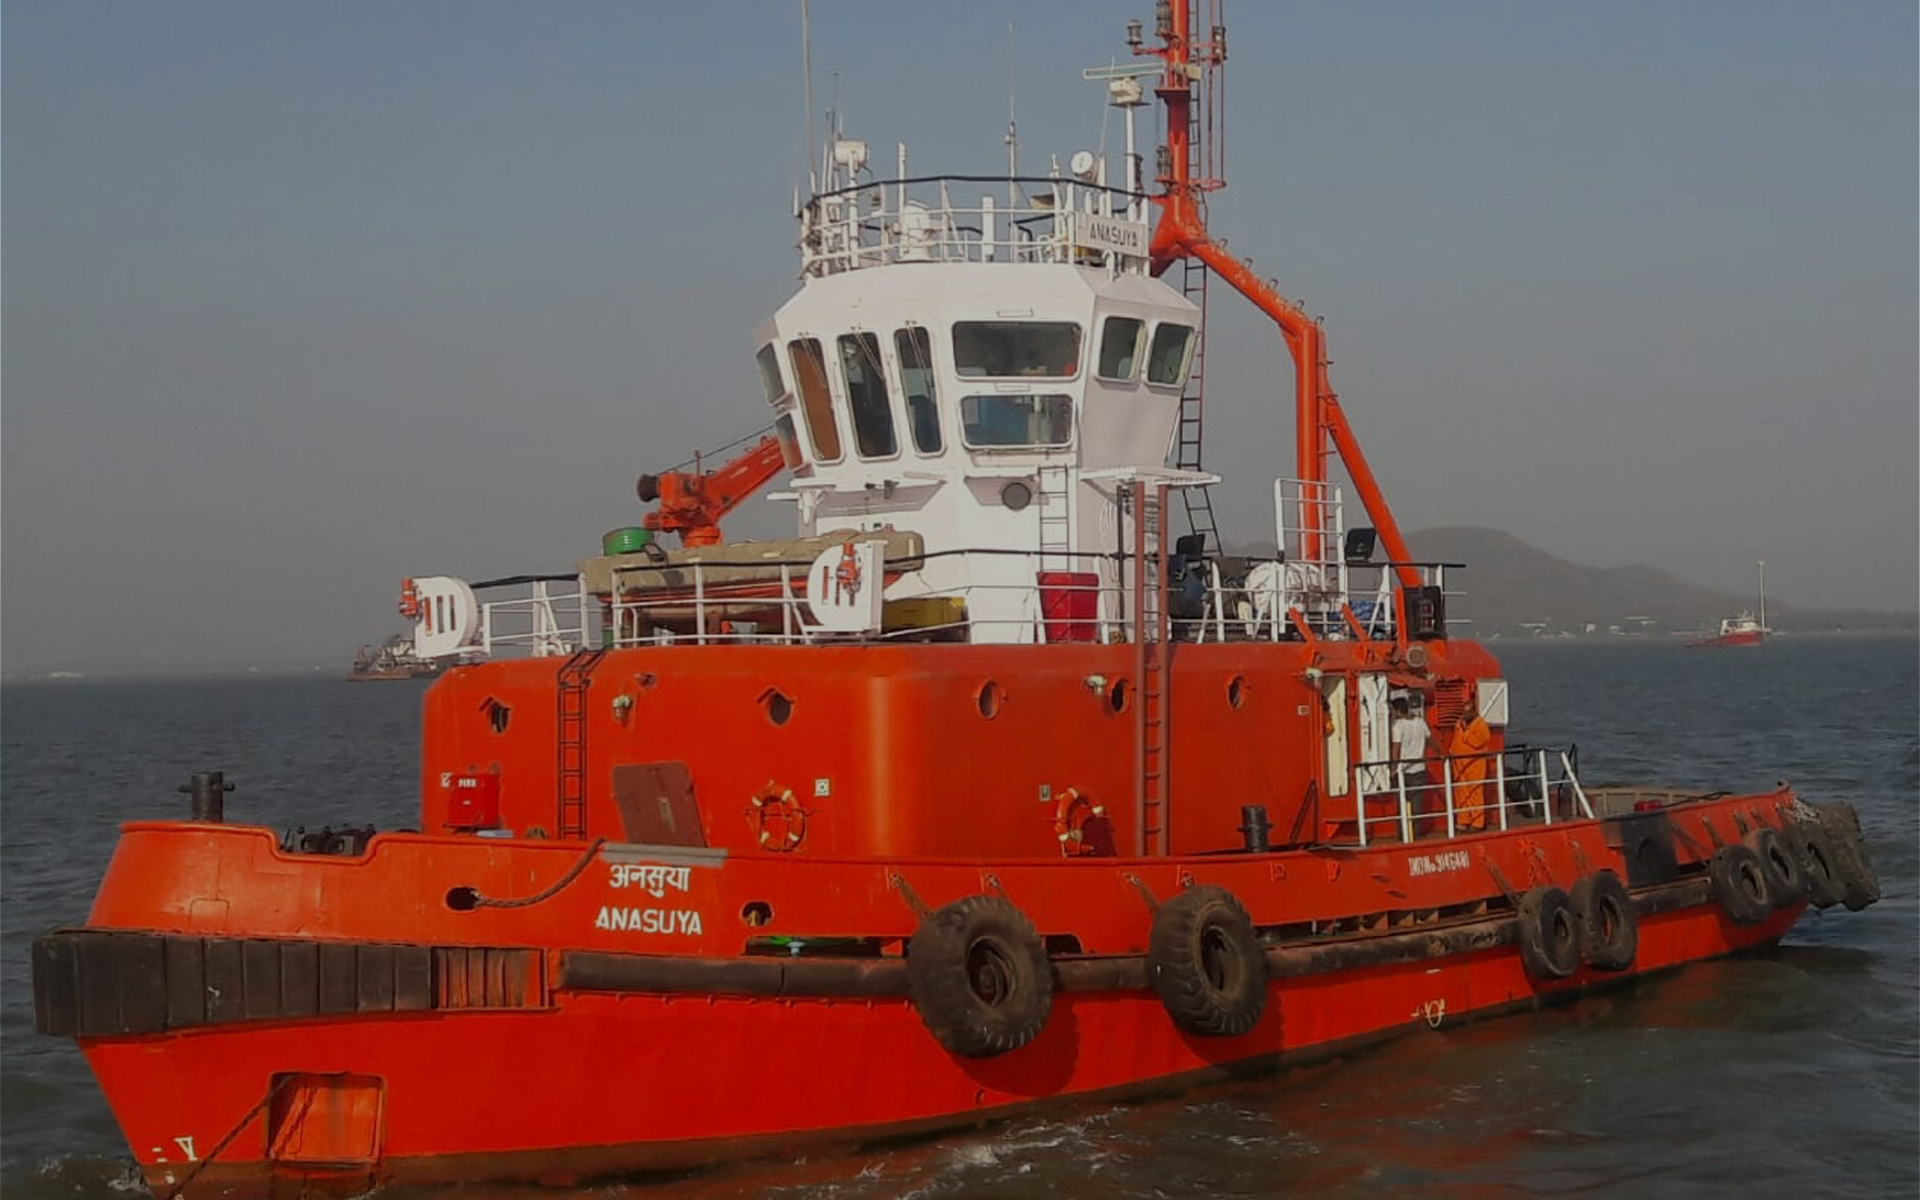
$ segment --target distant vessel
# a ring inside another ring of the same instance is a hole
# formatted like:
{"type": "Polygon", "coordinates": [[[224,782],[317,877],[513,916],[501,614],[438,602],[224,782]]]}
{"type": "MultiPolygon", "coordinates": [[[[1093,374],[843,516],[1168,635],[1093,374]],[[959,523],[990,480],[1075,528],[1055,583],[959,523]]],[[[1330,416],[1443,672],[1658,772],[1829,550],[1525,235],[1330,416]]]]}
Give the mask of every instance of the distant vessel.
{"type": "Polygon", "coordinates": [[[1753,612],[1744,610],[1732,617],[1722,618],[1718,633],[1685,643],[1690,647],[1726,647],[1759,645],[1772,631],[1766,626],[1764,590],[1764,560],[1759,560],[1759,616],[1755,616],[1753,612]]]}
{"type": "Polygon", "coordinates": [[[356,652],[353,665],[345,677],[348,681],[377,681],[435,678],[444,668],[444,663],[422,657],[417,654],[408,635],[394,635],[378,647],[362,646],[356,652]]]}

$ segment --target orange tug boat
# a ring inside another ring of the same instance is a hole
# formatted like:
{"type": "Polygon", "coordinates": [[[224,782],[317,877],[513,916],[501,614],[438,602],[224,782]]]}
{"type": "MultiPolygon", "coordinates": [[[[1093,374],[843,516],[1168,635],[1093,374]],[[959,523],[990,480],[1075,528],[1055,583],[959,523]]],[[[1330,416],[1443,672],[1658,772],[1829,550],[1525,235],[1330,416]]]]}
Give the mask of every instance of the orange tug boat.
{"type": "Polygon", "coordinates": [[[573,573],[469,585],[450,576],[409,580],[402,599],[420,655],[453,663],[425,697],[420,831],[293,837],[223,820],[220,777],[197,776],[193,820],[127,823],[85,926],[40,937],[33,952],[37,1027],[79,1041],[149,1185],[159,1196],[266,1196],[406,1181],[571,1180],[969,1124],[1043,1102],[1152,1093],[1535,1005],[1779,940],[1809,905],[1870,904],[1878,890],[1851,807],[1803,804],[1788,788],[1753,794],[1583,789],[1569,754],[1508,740],[1509,695],[1492,654],[1446,633],[1446,564],[1413,562],[1329,385],[1320,328],[1206,233],[1225,26],[1172,0],[1150,34],[1128,27],[1137,66],[1092,70],[1127,123],[1127,155],[985,184],[1012,197],[955,207],[965,179],[872,176],[864,143],[835,136],[802,217],[802,286],[757,339],[775,433],[720,470],[642,478],[653,512],[573,573]],[[1200,453],[1202,309],[1211,274],[1273,316],[1296,365],[1296,476],[1274,484],[1277,553],[1264,560],[1220,556],[1200,453]],[[779,543],[725,542],[717,520],[782,471],[800,537],[779,543]],[[1157,96],[1168,119],[1151,188],[1133,147],[1134,115],[1157,96]],[[1335,453],[1367,519],[1349,528],[1328,452],[1335,453]]]}

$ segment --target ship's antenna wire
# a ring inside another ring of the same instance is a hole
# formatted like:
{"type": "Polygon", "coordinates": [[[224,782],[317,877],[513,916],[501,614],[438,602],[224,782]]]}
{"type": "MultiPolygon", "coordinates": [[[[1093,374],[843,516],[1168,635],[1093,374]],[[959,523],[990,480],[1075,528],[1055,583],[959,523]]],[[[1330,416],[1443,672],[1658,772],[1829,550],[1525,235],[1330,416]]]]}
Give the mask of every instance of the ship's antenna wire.
{"type": "Polygon", "coordinates": [[[814,189],[812,177],[815,141],[811,65],[810,24],[808,0],[801,0],[800,4],[803,62],[803,100],[806,147],[802,170],[808,177],[807,182],[810,195],[814,189]]]}
{"type": "Polygon", "coordinates": [[[1008,205],[1010,210],[1018,209],[1017,179],[1017,149],[1018,145],[1015,116],[1014,35],[1014,24],[1010,19],[1007,29],[1007,64],[1009,119],[1004,141],[1007,148],[1008,164],[1008,205]]]}

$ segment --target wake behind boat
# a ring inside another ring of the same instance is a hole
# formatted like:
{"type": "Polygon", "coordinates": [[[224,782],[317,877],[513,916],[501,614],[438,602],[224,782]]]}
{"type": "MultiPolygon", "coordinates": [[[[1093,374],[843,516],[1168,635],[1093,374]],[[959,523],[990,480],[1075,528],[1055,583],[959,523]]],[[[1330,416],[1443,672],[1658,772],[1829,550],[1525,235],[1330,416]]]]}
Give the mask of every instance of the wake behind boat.
{"type": "Polygon", "coordinates": [[[409,580],[402,597],[419,656],[452,664],[425,696],[419,830],[297,838],[225,819],[222,779],[199,777],[190,818],[126,824],[85,926],[44,935],[33,946],[37,1028],[79,1042],[150,1186],[161,1195],[256,1197],[402,1181],[567,1180],[970,1124],[1050,1101],[1143,1094],[1550,1002],[1779,940],[1810,905],[1862,908],[1879,893],[1851,807],[1806,803],[1790,789],[1589,788],[1568,750],[1509,737],[1516,702],[1492,653],[1449,632],[1448,564],[1414,560],[1328,379],[1321,327],[1212,239],[1204,223],[1226,37],[1218,13],[1171,0],[1126,39],[1140,65],[1094,72],[1128,130],[1125,154],[1078,153],[1042,179],[979,180],[872,171],[867,145],[835,133],[801,220],[801,288],[759,332],[757,359],[773,433],[720,468],[643,477],[644,518],[571,571],[470,584],[447,574],[409,580]],[[1202,456],[1204,317],[1215,278],[1273,318],[1294,360],[1294,473],[1271,484],[1277,555],[1221,555],[1202,456]],[[784,474],[796,535],[782,542],[728,541],[720,523],[743,497],[784,474]],[[1135,115],[1157,99],[1167,118],[1159,155],[1134,153],[1135,115]]]}

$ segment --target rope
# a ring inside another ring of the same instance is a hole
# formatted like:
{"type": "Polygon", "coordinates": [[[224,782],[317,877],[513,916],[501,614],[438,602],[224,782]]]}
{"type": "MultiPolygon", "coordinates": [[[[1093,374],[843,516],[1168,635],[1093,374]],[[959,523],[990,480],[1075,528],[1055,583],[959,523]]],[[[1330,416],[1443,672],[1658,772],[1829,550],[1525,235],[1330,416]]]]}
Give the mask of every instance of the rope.
{"type": "Polygon", "coordinates": [[[591,862],[599,849],[608,840],[604,837],[594,839],[580,859],[562,876],[546,889],[532,896],[514,899],[494,899],[486,897],[474,889],[468,889],[472,894],[474,907],[518,908],[540,903],[554,896],[577,878],[591,862]]]}
{"type": "Polygon", "coordinates": [[[159,1200],[178,1200],[202,1170],[227,1148],[234,1138],[268,1107],[283,1088],[297,1076],[289,1074],[284,1076],[268,1090],[265,1094],[215,1146],[206,1156],[197,1161],[181,1182],[159,1200]]]}

